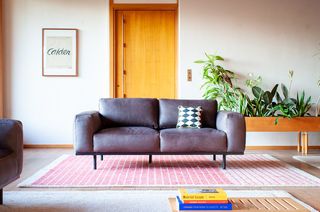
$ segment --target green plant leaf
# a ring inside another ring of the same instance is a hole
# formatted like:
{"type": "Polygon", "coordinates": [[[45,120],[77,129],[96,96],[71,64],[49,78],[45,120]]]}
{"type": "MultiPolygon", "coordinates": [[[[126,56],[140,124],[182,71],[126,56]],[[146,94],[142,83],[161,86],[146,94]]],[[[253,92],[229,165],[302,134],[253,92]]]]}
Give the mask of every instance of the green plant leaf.
{"type": "Polygon", "coordinates": [[[263,91],[260,87],[254,86],[253,88],[252,86],[252,91],[253,95],[257,98],[260,98],[264,92],[263,91]]]}
{"type": "Polygon", "coordinates": [[[285,99],[287,99],[289,96],[288,88],[283,84],[281,84],[281,88],[285,99]]]}
{"type": "Polygon", "coordinates": [[[273,99],[277,92],[278,84],[276,84],[273,88],[271,92],[272,98],[273,99]]]}
{"type": "Polygon", "coordinates": [[[282,98],[281,98],[279,93],[277,91],[276,94],[276,99],[278,103],[281,103],[282,102],[282,98]]]}
{"type": "Polygon", "coordinates": [[[282,101],[283,103],[289,105],[287,106],[294,105],[294,102],[291,100],[293,99],[287,98],[282,101]]]}
{"type": "Polygon", "coordinates": [[[212,64],[214,64],[216,60],[216,56],[215,55],[207,54],[207,57],[212,64]]]}
{"type": "Polygon", "coordinates": [[[293,104],[297,104],[298,103],[297,99],[291,98],[289,99],[291,100],[293,104]]]}
{"type": "Polygon", "coordinates": [[[197,60],[193,62],[199,64],[206,63],[206,61],[202,60],[197,60]]]}
{"type": "Polygon", "coordinates": [[[203,64],[202,71],[202,77],[204,81],[200,88],[203,90],[203,98],[208,99],[217,99],[219,102],[219,108],[226,109],[239,112],[240,110],[244,111],[247,103],[243,99],[241,103],[240,94],[244,92],[237,87],[239,86],[234,86],[233,81],[236,75],[232,71],[224,69],[221,64],[216,64],[217,61],[221,61],[225,60],[220,56],[206,53],[205,52],[206,58],[202,60],[197,60],[196,63],[203,64]]]}
{"type": "Polygon", "coordinates": [[[222,57],[217,55],[216,57],[215,55],[215,60],[224,61],[224,57],[223,59],[222,57]]]}
{"type": "Polygon", "coordinates": [[[263,93],[263,99],[266,104],[270,104],[272,101],[271,93],[268,91],[267,91],[263,93]]]}
{"type": "Polygon", "coordinates": [[[313,97],[309,96],[306,102],[306,104],[310,104],[312,98],[313,97]]]}

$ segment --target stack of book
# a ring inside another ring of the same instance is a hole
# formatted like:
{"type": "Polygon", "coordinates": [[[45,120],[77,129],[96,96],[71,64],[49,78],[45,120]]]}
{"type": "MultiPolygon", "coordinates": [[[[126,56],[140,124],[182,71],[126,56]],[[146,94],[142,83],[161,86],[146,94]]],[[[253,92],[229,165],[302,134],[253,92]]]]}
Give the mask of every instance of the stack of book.
{"type": "Polygon", "coordinates": [[[180,210],[232,210],[232,205],[230,201],[228,201],[228,198],[226,192],[222,189],[217,188],[217,189],[212,188],[196,189],[185,189],[181,188],[183,189],[179,189],[179,196],[175,197],[177,198],[177,209],[180,210]]]}

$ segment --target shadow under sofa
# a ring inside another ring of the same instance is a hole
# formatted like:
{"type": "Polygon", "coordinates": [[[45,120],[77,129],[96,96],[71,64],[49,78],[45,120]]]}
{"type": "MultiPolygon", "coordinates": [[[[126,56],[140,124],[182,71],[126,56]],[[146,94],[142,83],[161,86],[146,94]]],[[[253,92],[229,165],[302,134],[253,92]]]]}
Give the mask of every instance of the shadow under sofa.
{"type": "Polygon", "coordinates": [[[241,113],[222,111],[217,111],[217,101],[213,100],[188,100],[166,99],[140,98],[106,98],[100,99],[99,106],[99,111],[90,111],[77,114],[75,118],[75,151],[76,155],[93,155],[93,168],[97,169],[97,155],[101,155],[103,161],[103,155],[149,155],[149,163],[152,163],[152,155],[213,155],[213,161],[217,155],[222,155],[223,159],[222,168],[226,169],[226,156],[236,154],[244,154],[246,137],[246,130],[244,117],[241,113]],[[176,128],[178,117],[178,106],[180,105],[187,107],[194,107],[201,106],[203,110],[201,116],[202,128],[198,129],[190,128],[176,128]]]}

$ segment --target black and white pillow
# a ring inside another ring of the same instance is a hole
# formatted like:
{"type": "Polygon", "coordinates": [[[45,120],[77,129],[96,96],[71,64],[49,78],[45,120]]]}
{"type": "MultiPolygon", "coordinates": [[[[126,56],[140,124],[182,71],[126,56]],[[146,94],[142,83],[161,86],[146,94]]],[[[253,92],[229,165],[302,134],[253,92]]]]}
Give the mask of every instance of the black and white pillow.
{"type": "Polygon", "coordinates": [[[201,118],[202,108],[201,106],[193,107],[185,107],[180,105],[179,107],[178,105],[178,117],[177,128],[201,128],[202,124],[201,123],[201,118]]]}

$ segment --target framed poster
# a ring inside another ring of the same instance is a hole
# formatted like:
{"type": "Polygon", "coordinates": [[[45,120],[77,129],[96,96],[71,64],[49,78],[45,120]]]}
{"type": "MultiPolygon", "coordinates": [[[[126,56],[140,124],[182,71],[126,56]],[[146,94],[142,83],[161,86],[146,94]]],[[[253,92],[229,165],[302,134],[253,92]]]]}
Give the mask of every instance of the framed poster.
{"type": "Polygon", "coordinates": [[[42,76],[69,76],[74,77],[78,76],[77,65],[77,47],[78,29],[71,29],[49,28],[43,28],[42,31],[42,76]]]}

